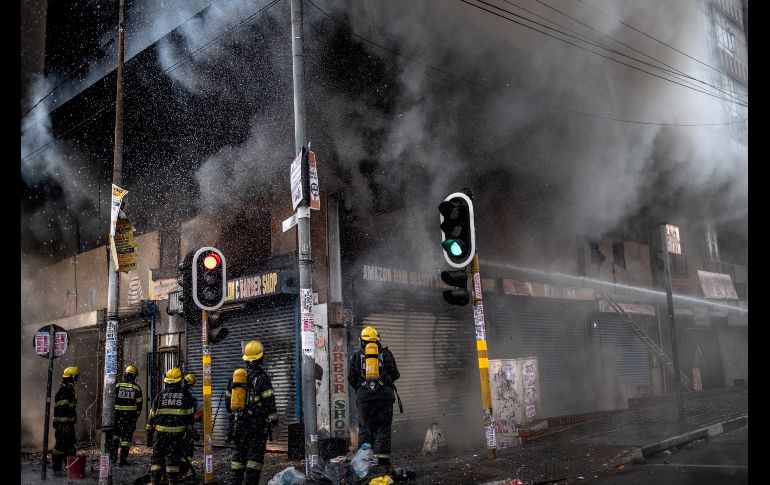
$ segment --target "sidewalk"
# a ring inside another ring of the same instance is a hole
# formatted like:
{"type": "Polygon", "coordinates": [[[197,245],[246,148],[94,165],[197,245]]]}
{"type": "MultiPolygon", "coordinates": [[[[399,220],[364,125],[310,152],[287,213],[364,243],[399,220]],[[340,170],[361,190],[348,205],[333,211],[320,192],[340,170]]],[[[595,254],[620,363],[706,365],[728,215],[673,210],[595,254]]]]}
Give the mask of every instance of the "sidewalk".
{"type": "MultiPolygon", "coordinates": [[[[480,484],[503,484],[517,477],[526,484],[549,483],[563,479],[589,475],[593,471],[618,467],[666,449],[692,441],[716,435],[748,425],[748,389],[730,389],[719,391],[684,395],[685,421],[679,424],[675,400],[636,409],[623,410],[598,419],[569,426],[559,431],[533,439],[519,447],[498,450],[498,459],[487,460],[485,449],[453,456],[425,457],[415,450],[395,450],[393,461],[395,467],[405,466],[416,471],[417,479],[403,483],[410,485],[442,484],[447,485],[480,484]]],[[[113,478],[114,485],[133,485],[133,480],[149,470],[150,449],[135,445],[132,449],[132,466],[116,469],[113,478]]],[[[302,461],[288,461],[285,454],[267,454],[261,484],[265,483],[284,467],[293,465],[304,471],[302,461]]],[[[45,483],[40,480],[40,455],[22,455],[21,482],[28,485],[45,483]]],[[[86,479],[74,483],[63,478],[54,479],[49,471],[47,484],[62,485],[70,483],[98,484],[98,452],[93,450],[87,462],[86,479]]],[[[215,448],[214,457],[215,476],[220,483],[225,483],[229,474],[229,449],[215,448]]],[[[198,447],[195,454],[194,466],[200,473],[202,452],[198,447]]]]}

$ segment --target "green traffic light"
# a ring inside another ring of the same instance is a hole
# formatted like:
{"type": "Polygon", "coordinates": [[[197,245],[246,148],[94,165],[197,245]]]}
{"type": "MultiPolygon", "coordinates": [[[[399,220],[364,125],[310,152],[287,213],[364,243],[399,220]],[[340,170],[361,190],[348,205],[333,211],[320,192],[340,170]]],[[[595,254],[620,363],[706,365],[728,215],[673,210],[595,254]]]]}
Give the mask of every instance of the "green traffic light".
{"type": "Polygon", "coordinates": [[[442,245],[447,252],[454,256],[458,257],[462,255],[463,251],[460,243],[456,240],[448,239],[444,241],[443,240],[442,245]]]}

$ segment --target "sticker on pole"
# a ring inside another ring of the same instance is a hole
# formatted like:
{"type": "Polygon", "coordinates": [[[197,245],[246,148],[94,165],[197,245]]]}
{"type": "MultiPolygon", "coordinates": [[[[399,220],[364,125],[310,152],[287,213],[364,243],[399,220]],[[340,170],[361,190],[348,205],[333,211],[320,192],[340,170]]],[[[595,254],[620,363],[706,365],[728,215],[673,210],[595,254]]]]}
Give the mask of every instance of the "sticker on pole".
{"type": "Polygon", "coordinates": [[[309,159],[309,172],[310,194],[310,203],[309,205],[310,209],[320,210],[320,191],[319,187],[317,166],[315,153],[310,150],[309,159]]]}
{"type": "MultiPolygon", "coordinates": [[[[38,330],[35,334],[33,340],[33,347],[38,355],[48,358],[51,346],[51,340],[50,329],[51,325],[46,325],[38,330]]],[[[69,338],[68,333],[61,327],[57,325],[53,325],[54,329],[53,345],[54,353],[53,358],[62,356],[68,350],[69,338]]]]}
{"type": "Polygon", "coordinates": [[[209,474],[213,473],[213,456],[211,455],[206,455],[205,458],[205,473],[209,474]]]}
{"type": "Polygon", "coordinates": [[[476,338],[478,340],[486,340],[485,331],[484,315],[483,310],[483,306],[479,304],[480,305],[474,305],[473,309],[476,338]]]}
{"type": "Polygon", "coordinates": [[[116,222],[119,216],[120,211],[123,197],[127,194],[128,191],[112,183],[111,219],[110,232],[111,237],[115,235],[115,230],[116,222]]]}
{"type": "Polygon", "coordinates": [[[308,356],[312,356],[314,353],[315,340],[314,335],[314,318],[311,312],[310,314],[303,314],[301,320],[301,336],[303,353],[308,356]]]}

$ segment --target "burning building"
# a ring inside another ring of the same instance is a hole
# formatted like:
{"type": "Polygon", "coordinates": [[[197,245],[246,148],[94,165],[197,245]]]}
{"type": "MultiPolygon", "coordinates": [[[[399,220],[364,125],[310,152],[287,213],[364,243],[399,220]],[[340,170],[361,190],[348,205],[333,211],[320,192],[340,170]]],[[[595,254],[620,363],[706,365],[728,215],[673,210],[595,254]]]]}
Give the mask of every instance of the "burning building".
{"type": "MultiPolygon", "coordinates": [[[[355,407],[345,380],[347,355],[357,348],[360,327],[375,325],[403,371],[398,385],[405,412],[394,414],[396,442],[413,443],[430,423],[439,422],[451,445],[482,445],[479,381],[470,308],[445,303],[437,206],[449,192],[473,187],[490,359],[537,357],[539,378],[538,417],[626,407],[628,398],[672,393],[671,374],[634,330],[634,325],[670,354],[657,222],[665,219],[681,228],[681,254],[671,254],[680,365],[692,381],[697,368],[702,388],[745,384],[747,377],[747,236],[746,60],[739,3],[721,0],[671,7],[666,1],[607,11],[582,6],[500,5],[493,16],[473,3],[451,5],[305,3],[307,132],[318,159],[321,205],[311,216],[316,358],[324,371],[318,382],[319,426],[331,435],[355,436],[355,407]],[[675,74],[680,69],[705,84],[675,74]]],[[[299,320],[296,229],[283,230],[282,222],[292,215],[288,167],[294,157],[289,11],[287,2],[127,2],[123,182],[128,191],[126,211],[137,229],[139,268],[120,277],[120,362],[137,364],[143,376],[177,365],[200,373],[200,332],[175,314],[177,264],[190,250],[207,245],[219,247],[227,258],[229,285],[223,312],[230,335],[212,347],[214,409],[248,339],[262,338],[274,381],[281,424],[274,446],[288,448],[292,426],[301,420],[299,320]],[[152,317],[140,313],[141,300],[160,301],[151,338],[152,317]]],[[[50,321],[79,333],[80,349],[62,360],[84,363],[89,398],[82,401],[81,438],[96,441],[99,418],[107,260],[106,243],[114,122],[115,5],[40,1],[23,4],[27,20],[22,125],[22,378],[43,374],[42,359],[26,359],[29,332],[50,321]]],[[[40,441],[36,413],[25,418],[31,447],[40,441]]],[[[226,421],[220,408],[215,425],[215,442],[223,443],[226,421]]]]}

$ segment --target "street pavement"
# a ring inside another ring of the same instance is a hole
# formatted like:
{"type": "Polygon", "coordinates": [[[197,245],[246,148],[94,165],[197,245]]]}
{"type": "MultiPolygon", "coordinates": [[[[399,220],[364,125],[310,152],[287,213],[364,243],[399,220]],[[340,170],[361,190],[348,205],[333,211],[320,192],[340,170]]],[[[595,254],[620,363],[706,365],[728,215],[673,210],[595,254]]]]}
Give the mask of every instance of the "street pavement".
{"type": "MultiPolygon", "coordinates": [[[[406,466],[416,472],[416,478],[406,483],[417,485],[505,484],[516,478],[527,484],[549,483],[588,477],[636,463],[643,463],[647,458],[694,441],[713,438],[727,432],[748,426],[748,388],[732,388],[715,392],[687,394],[683,400],[685,420],[679,423],[675,400],[637,409],[624,410],[606,417],[573,425],[512,448],[498,450],[496,459],[488,460],[484,449],[469,453],[423,456],[416,450],[394,450],[393,467],[406,466]]],[[[150,449],[135,445],[131,450],[133,461],[130,466],[114,469],[113,485],[133,485],[135,479],[149,471],[150,449]]],[[[266,457],[261,483],[265,483],[278,472],[289,465],[305,471],[301,461],[288,461],[284,454],[269,453],[266,457]]],[[[40,484],[40,454],[21,456],[21,483],[40,484]]],[[[218,448],[214,454],[215,478],[225,484],[229,466],[229,448],[218,448]]],[[[98,483],[98,450],[84,451],[89,455],[83,484],[98,483]]],[[[54,485],[69,483],[65,478],[53,478],[49,470],[47,482],[54,485]]],[[[200,475],[201,449],[196,449],[194,464],[200,475]]]]}

